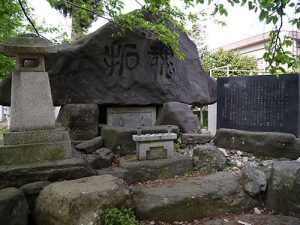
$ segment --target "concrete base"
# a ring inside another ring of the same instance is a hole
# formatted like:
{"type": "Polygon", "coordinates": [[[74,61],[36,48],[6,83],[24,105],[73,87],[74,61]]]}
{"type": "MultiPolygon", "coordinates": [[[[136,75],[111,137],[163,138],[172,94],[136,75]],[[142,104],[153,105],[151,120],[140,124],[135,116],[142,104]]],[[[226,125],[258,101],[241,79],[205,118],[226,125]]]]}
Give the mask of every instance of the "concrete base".
{"type": "Polygon", "coordinates": [[[120,167],[127,170],[131,176],[132,180],[132,183],[144,181],[162,179],[175,177],[177,175],[182,175],[188,172],[193,171],[192,159],[188,156],[176,153],[175,152],[173,157],[168,159],[148,160],[142,161],[138,161],[136,155],[125,156],[120,158],[120,167]]]}
{"type": "Polygon", "coordinates": [[[4,145],[0,146],[0,165],[41,162],[44,161],[61,160],[69,158],[72,156],[71,149],[71,144],[68,132],[60,128],[44,130],[29,131],[19,132],[9,132],[4,135],[4,145]]]}

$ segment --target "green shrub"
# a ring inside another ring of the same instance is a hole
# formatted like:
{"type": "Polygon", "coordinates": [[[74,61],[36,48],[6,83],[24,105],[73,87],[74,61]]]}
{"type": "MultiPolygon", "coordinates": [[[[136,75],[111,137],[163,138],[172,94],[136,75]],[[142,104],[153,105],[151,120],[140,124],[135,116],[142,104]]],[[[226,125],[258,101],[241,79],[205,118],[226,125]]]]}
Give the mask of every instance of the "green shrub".
{"type": "Polygon", "coordinates": [[[104,220],[105,220],[104,224],[107,225],[142,225],[136,219],[134,213],[131,209],[121,209],[113,208],[109,208],[105,210],[105,215],[104,220]]]}

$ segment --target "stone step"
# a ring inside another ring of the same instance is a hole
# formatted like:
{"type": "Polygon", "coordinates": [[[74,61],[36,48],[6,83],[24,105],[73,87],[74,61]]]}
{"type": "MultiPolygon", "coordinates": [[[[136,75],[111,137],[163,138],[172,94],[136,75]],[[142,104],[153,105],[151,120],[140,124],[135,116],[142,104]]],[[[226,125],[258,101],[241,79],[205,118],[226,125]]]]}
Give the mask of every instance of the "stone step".
{"type": "Polygon", "coordinates": [[[211,216],[222,215],[228,213],[239,213],[253,208],[259,204],[258,201],[252,198],[242,190],[236,178],[232,173],[226,172],[221,172],[208,176],[190,177],[183,178],[176,180],[176,179],[170,182],[158,184],[149,187],[145,186],[134,186],[133,203],[136,214],[139,219],[148,220],[169,221],[167,222],[178,221],[188,221],[211,216]]]}

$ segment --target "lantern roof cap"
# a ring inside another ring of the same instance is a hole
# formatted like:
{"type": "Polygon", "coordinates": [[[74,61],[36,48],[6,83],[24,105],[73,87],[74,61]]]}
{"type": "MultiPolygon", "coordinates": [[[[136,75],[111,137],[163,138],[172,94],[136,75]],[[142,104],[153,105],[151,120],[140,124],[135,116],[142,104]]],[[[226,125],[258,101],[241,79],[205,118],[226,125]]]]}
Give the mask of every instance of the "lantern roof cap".
{"type": "Polygon", "coordinates": [[[26,33],[25,33],[12,38],[0,43],[0,52],[8,56],[14,56],[22,54],[30,55],[33,54],[37,54],[42,55],[52,53],[57,53],[57,49],[56,45],[52,43],[48,40],[44,38],[40,37],[34,34],[26,33]]]}

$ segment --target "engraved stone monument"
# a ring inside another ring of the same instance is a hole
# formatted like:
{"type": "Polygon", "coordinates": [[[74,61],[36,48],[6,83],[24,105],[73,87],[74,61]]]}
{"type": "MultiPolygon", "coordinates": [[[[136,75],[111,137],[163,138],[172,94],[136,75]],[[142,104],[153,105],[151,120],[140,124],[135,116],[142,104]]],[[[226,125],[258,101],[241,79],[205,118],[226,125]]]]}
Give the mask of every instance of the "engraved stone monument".
{"type": "Polygon", "coordinates": [[[0,147],[0,164],[30,163],[40,161],[67,159],[71,157],[71,152],[69,136],[68,132],[63,130],[60,126],[56,126],[48,74],[45,70],[44,55],[57,52],[56,46],[44,39],[32,34],[24,34],[0,44],[0,52],[8,56],[16,56],[16,67],[12,74],[11,101],[11,123],[10,132],[4,133],[4,145],[0,147]]]}
{"type": "MultiPolygon", "coordinates": [[[[95,103],[102,107],[121,106],[142,106],[157,106],[169,102],[179,102],[187,104],[206,105],[216,101],[216,83],[202,68],[196,46],[185,33],[175,30],[170,24],[170,28],[179,33],[178,39],[180,51],[185,55],[185,59],[180,59],[163,43],[136,32],[126,31],[123,37],[113,37],[121,29],[113,23],[107,23],[96,31],[78,40],[74,43],[59,45],[57,54],[52,54],[45,57],[45,65],[49,75],[54,105],[61,106],[68,104],[84,104],[95,103]]],[[[10,105],[10,80],[9,76],[0,87],[0,105],[10,105]]],[[[148,20],[154,20],[153,16],[147,14],[148,20]]]]}
{"type": "Polygon", "coordinates": [[[280,75],[279,77],[268,75],[262,76],[232,77],[218,78],[217,83],[218,96],[217,115],[217,128],[226,128],[250,131],[280,132],[293,134],[296,136],[300,136],[299,125],[300,121],[299,114],[299,75],[280,75]]]}

